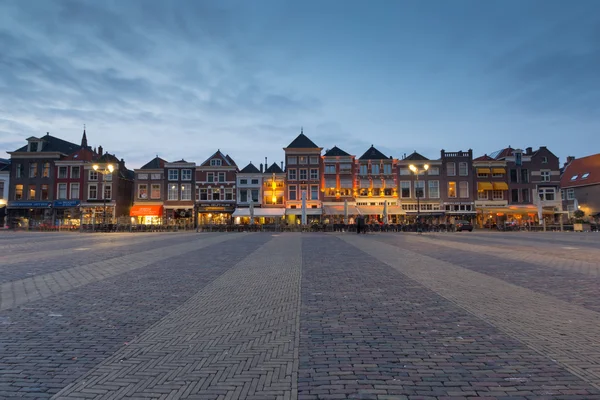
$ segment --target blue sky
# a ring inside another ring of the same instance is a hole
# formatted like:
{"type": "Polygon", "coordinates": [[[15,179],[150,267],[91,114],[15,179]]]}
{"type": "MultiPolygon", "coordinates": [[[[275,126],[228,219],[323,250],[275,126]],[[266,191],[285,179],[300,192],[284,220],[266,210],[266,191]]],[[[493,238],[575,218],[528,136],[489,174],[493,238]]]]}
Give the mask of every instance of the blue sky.
{"type": "Polygon", "coordinates": [[[600,1],[572,1],[428,1],[196,1],[126,0],[80,1],[10,0],[0,3],[0,152],[13,150],[24,144],[24,138],[50,133],[77,142],[86,123],[89,142],[125,158],[130,167],[139,167],[157,154],[166,159],[202,162],[219,148],[234,158],[238,165],[283,160],[283,148],[299,133],[301,125],[308,136],[325,149],[336,145],[359,156],[372,144],[394,158],[414,150],[437,159],[440,150],[473,150],[477,156],[508,146],[525,148],[546,145],[563,160],[568,155],[580,156],[600,152],[600,1]]]}

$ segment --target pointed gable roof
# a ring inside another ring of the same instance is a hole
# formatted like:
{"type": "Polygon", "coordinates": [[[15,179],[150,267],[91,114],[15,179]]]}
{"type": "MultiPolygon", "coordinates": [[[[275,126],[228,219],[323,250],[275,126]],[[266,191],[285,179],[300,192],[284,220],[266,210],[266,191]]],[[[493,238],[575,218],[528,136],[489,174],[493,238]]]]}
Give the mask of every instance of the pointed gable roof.
{"type": "Polygon", "coordinates": [[[274,173],[278,174],[280,173],[284,173],[284,172],[279,165],[276,164],[278,163],[273,163],[273,164],[266,169],[265,168],[265,173],[273,174],[274,173]]]}
{"type": "Polygon", "coordinates": [[[237,166],[237,165],[233,159],[227,154],[226,156],[225,154],[225,157],[229,162],[232,166],[237,166]]]}
{"type": "Polygon", "coordinates": [[[388,157],[386,156],[378,150],[372,145],[371,146],[359,159],[360,160],[377,160],[388,159],[388,157]]]}
{"type": "Polygon", "coordinates": [[[287,149],[294,148],[312,148],[319,149],[319,146],[318,146],[305,135],[304,134],[302,130],[301,133],[286,147],[287,149]]]}
{"type": "Polygon", "coordinates": [[[215,153],[206,159],[201,165],[206,167],[211,166],[210,163],[211,160],[216,158],[221,160],[222,162],[222,166],[233,166],[237,167],[237,166],[233,160],[229,155],[227,155],[223,154],[219,148],[215,153]]]}
{"type": "Polygon", "coordinates": [[[245,173],[252,174],[260,173],[262,172],[251,163],[253,162],[251,162],[238,173],[240,173],[247,174],[245,173]]]}
{"type": "Polygon", "coordinates": [[[350,156],[350,154],[344,151],[338,147],[336,146],[333,147],[333,148],[327,151],[324,155],[325,156],[332,156],[330,157],[337,156],[350,156]]]}
{"type": "Polygon", "coordinates": [[[141,169],[160,169],[164,168],[165,163],[169,162],[157,156],[155,158],[140,168],[141,169]]]}
{"type": "Polygon", "coordinates": [[[484,155],[476,158],[472,161],[495,161],[495,159],[486,154],[484,154],[484,155]]]}
{"type": "Polygon", "coordinates": [[[404,160],[415,161],[429,161],[429,159],[419,153],[415,151],[413,153],[404,158],[404,160]]]}

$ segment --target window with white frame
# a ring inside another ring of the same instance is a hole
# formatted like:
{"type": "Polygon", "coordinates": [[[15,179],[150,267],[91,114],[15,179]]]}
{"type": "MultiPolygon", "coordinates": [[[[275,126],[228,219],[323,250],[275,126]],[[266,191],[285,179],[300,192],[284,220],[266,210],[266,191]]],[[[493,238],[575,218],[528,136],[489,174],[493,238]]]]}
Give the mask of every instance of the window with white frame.
{"type": "Polygon", "coordinates": [[[176,184],[169,184],[168,187],[168,200],[174,201],[178,200],[178,185],[176,184]]]}
{"type": "Polygon", "coordinates": [[[371,170],[372,174],[376,175],[380,173],[380,165],[378,164],[372,164],[371,166],[371,170]]]}
{"type": "Polygon", "coordinates": [[[219,172],[218,175],[218,182],[225,182],[225,172],[219,172]]]}
{"type": "Polygon", "coordinates": [[[287,164],[292,165],[296,165],[297,163],[297,157],[295,156],[288,156],[287,159],[287,164]]]}
{"type": "Polygon", "coordinates": [[[299,180],[307,180],[307,169],[300,169],[299,172],[299,180]]]}
{"type": "Polygon", "coordinates": [[[306,156],[299,156],[298,158],[298,162],[300,165],[304,165],[308,163],[308,157],[306,156]]]}
{"type": "Polygon", "coordinates": [[[493,190],[492,193],[492,199],[495,200],[503,200],[503,191],[501,190],[493,190]]]}
{"type": "Polygon", "coordinates": [[[50,176],[50,163],[44,163],[43,166],[42,177],[46,177],[46,178],[50,176]]]}
{"type": "Polygon", "coordinates": [[[239,201],[242,203],[247,203],[248,201],[248,190],[246,189],[241,189],[239,195],[239,201]]]}
{"type": "Polygon", "coordinates": [[[148,197],[148,185],[146,184],[138,184],[138,199],[147,199],[148,197]]]}
{"type": "Polygon", "coordinates": [[[259,184],[259,180],[257,179],[251,179],[251,184],[253,185],[257,185],[259,184]]]}
{"type": "Polygon", "coordinates": [[[169,169],[168,172],[168,180],[171,181],[176,181],[178,180],[179,172],[177,169],[169,169]]]}
{"type": "Polygon", "coordinates": [[[298,199],[297,194],[297,189],[296,185],[292,185],[288,187],[289,195],[288,193],[289,199],[290,200],[295,201],[298,199]]]}
{"type": "Polygon", "coordinates": [[[151,187],[151,199],[160,199],[161,197],[161,185],[159,184],[152,184],[151,187]]]}
{"type": "Polygon", "coordinates": [[[242,185],[246,185],[248,182],[248,180],[246,179],[240,179],[239,184],[242,185]]]}
{"type": "Polygon", "coordinates": [[[479,169],[477,169],[477,177],[480,178],[488,178],[489,176],[488,172],[481,172],[481,170],[479,169]]]}
{"type": "Polygon", "coordinates": [[[207,175],[207,182],[211,183],[215,182],[214,177],[214,173],[212,172],[208,172],[207,175]]]}
{"type": "Polygon", "coordinates": [[[71,178],[75,179],[79,179],[80,177],[80,166],[72,166],[71,169],[71,178]]]}
{"type": "Polygon", "coordinates": [[[58,169],[58,178],[61,179],[65,179],[67,178],[67,174],[68,168],[65,166],[60,166],[58,169]]]}
{"type": "Polygon", "coordinates": [[[29,177],[32,178],[37,177],[37,163],[30,163],[30,170],[29,177]]]}
{"type": "Polygon", "coordinates": [[[288,172],[288,179],[293,181],[297,180],[297,170],[295,169],[289,169],[288,172]]]}
{"type": "Polygon", "coordinates": [[[213,188],[212,191],[212,200],[221,200],[221,193],[220,189],[216,188],[213,188]]]}
{"type": "Polygon", "coordinates": [[[436,176],[440,174],[440,170],[439,167],[430,167],[428,171],[427,172],[428,175],[432,175],[436,176]]]}
{"type": "Polygon", "coordinates": [[[151,179],[154,180],[161,180],[162,178],[162,174],[160,173],[152,173],[151,175],[151,179]]]}
{"type": "Polygon", "coordinates": [[[78,183],[71,183],[70,186],[70,199],[79,199],[80,197],[80,184],[78,183]]]}
{"type": "Polygon", "coordinates": [[[457,196],[457,185],[455,181],[452,181],[448,182],[448,197],[451,198],[456,198],[457,196]]]}
{"type": "Polygon", "coordinates": [[[146,173],[138,173],[137,175],[137,179],[142,180],[147,180],[148,178],[148,174],[146,173]]]}
{"type": "Polygon", "coordinates": [[[568,189],[566,189],[566,199],[569,200],[574,200],[575,198],[575,190],[572,188],[568,189]]]}
{"type": "Polygon", "coordinates": [[[460,162],[459,165],[459,175],[462,176],[468,176],[468,163],[466,162],[460,162]]]}
{"type": "Polygon", "coordinates": [[[93,170],[89,170],[89,174],[88,179],[91,181],[97,181],[98,179],[98,174],[97,172],[93,170]]]}
{"type": "Polygon", "coordinates": [[[425,198],[425,181],[419,180],[421,181],[416,181],[414,182],[415,192],[415,197],[421,198],[425,198]]]}
{"type": "Polygon", "coordinates": [[[317,185],[311,185],[310,192],[310,200],[318,200],[319,198],[319,193],[318,195],[319,190],[319,186],[317,185]]]}
{"type": "Polygon", "coordinates": [[[192,200],[192,192],[191,185],[190,183],[186,183],[181,185],[181,200],[183,201],[187,201],[192,200]]]}
{"type": "Polygon", "coordinates": [[[90,184],[88,187],[88,199],[92,199],[93,200],[98,198],[97,184],[90,184]]]}
{"type": "Polygon", "coordinates": [[[459,184],[459,197],[462,198],[467,198],[469,197],[468,186],[468,182],[464,181],[460,181],[459,184]]]}
{"type": "Polygon", "coordinates": [[[456,164],[453,162],[448,162],[447,165],[447,175],[450,176],[455,176],[456,174],[456,164]]]}
{"type": "Polygon", "coordinates": [[[411,196],[411,182],[409,181],[401,181],[400,184],[400,194],[401,198],[410,198],[411,196]]]}
{"type": "Polygon", "coordinates": [[[181,180],[186,181],[191,181],[192,179],[192,170],[190,169],[182,169],[181,172],[181,180]]]}
{"type": "Polygon", "coordinates": [[[319,178],[319,170],[317,169],[310,169],[310,179],[313,180],[318,180],[319,178]]]}
{"type": "Polygon", "coordinates": [[[383,173],[387,175],[393,174],[392,173],[392,165],[390,164],[384,164],[383,167],[383,173]]]}
{"type": "Polygon", "coordinates": [[[59,183],[57,187],[57,198],[60,199],[67,199],[67,184],[65,183],[59,183]]]}
{"type": "Polygon", "coordinates": [[[489,198],[488,191],[486,190],[478,190],[478,200],[488,200],[489,198]]]}
{"type": "Polygon", "coordinates": [[[368,173],[368,166],[365,164],[361,164],[359,170],[359,174],[362,175],[367,175],[368,173]]]}
{"type": "Polygon", "coordinates": [[[540,188],[539,191],[539,198],[543,201],[554,201],[555,199],[555,188],[540,188]]]}
{"type": "Polygon", "coordinates": [[[218,159],[213,159],[210,161],[210,165],[213,166],[221,166],[222,164],[222,160],[218,159]]]}
{"type": "Polygon", "coordinates": [[[252,189],[250,195],[251,193],[251,199],[253,203],[258,203],[259,201],[259,190],[257,189],[252,189]]]}
{"type": "Polygon", "coordinates": [[[103,185],[104,189],[104,199],[110,200],[111,198],[112,200],[112,184],[105,184],[103,185]]]}
{"type": "Polygon", "coordinates": [[[207,201],[208,199],[208,190],[205,188],[200,188],[199,191],[199,200],[202,201],[207,201]]]}
{"type": "Polygon", "coordinates": [[[541,176],[541,181],[544,182],[549,182],[551,179],[551,171],[547,170],[542,170],[541,172],[540,170],[541,176]]]}
{"type": "Polygon", "coordinates": [[[231,188],[226,188],[225,190],[224,188],[225,194],[225,200],[229,200],[229,201],[233,200],[233,189],[231,188]]]}
{"type": "Polygon", "coordinates": [[[317,156],[310,156],[310,164],[311,164],[315,165],[319,163],[319,157],[317,156]]]}
{"type": "Polygon", "coordinates": [[[103,181],[112,181],[113,174],[111,173],[107,173],[103,175],[103,181]]]}
{"type": "Polygon", "coordinates": [[[439,181],[435,180],[429,180],[428,183],[429,194],[429,198],[434,199],[440,198],[439,183],[439,181]]]}
{"type": "Polygon", "coordinates": [[[411,175],[411,172],[409,168],[400,168],[400,175],[406,175],[404,176],[411,175]]]}
{"type": "Polygon", "coordinates": [[[326,166],[325,164],[325,173],[328,174],[335,174],[336,172],[336,166],[331,164],[327,164],[326,166]]]}

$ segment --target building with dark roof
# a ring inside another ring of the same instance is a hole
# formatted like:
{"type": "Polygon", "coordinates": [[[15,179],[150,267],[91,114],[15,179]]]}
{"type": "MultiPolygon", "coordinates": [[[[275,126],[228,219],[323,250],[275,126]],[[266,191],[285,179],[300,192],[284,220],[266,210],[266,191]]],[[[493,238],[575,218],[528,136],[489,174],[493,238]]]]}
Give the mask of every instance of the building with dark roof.
{"type": "Polygon", "coordinates": [[[487,228],[494,229],[499,226],[503,226],[506,220],[506,215],[512,211],[508,207],[509,194],[507,167],[506,161],[501,159],[495,159],[487,154],[473,159],[473,176],[474,182],[473,187],[475,199],[476,217],[476,223],[479,228],[487,228]]]}
{"type": "Polygon", "coordinates": [[[333,148],[326,150],[322,158],[323,168],[323,214],[333,223],[344,223],[343,219],[347,210],[349,221],[352,216],[355,218],[360,213],[356,207],[356,200],[354,188],[355,177],[357,169],[356,158],[335,145],[333,148]]]}
{"type": "Polygon", "coordinates": [[[232,215],[235,209],[236,203],[236,175],[238,171],[238,167],[233,159],[219,150],[217,151],[196,167],[196,185],[197,189],[196,196],[197,220],[199,225],[230,224],[233,222],[232,215]]]}
{"type": "MultiPolygon", "coordinates": [[[[164,205],[166,200],[167,186],[168,185],[166,166],[169,162],[157,155],[155,157],[140,168],[134,170],[134,194],[133,205],[130,211],[130,216],[134,224],[147,225],[161,225],[166,221],[164,205]]],[[[192,176],[196,172],[192,169],[192,176]]]]}
{"type": "Polygon", "coordinates": [[[441,187],[443,180],[441,174],[442,164],[442,160],[431,160],[415,151],[397,161],[398,178],[398,196],[401,210],[407,215],[406,219],[410,222],[416,221],[417,214],[425,221],[429,223],[441,222],[444,212],[444,207],[441,200],[441,187]],[[418,180],[416,173],[410,169],[411,164],[418,169],[418,180]],[[424,169],[427,164],[428,170],[424,169]]]}
{"type": "Polygon", "coordinates": [[[321,154],[322,148],[318,146],[304,134],[302,129],[301,132],[288,146],[284,148],[287,178],[287,187],[286,210],[287,219],[289,224],[308,223],[315,221],[319,221],[322,214],[322,184],[321,177],[322,165],[321,154]],[[307,221],[301,221],[303,197],[305,200],[307,221]]]}

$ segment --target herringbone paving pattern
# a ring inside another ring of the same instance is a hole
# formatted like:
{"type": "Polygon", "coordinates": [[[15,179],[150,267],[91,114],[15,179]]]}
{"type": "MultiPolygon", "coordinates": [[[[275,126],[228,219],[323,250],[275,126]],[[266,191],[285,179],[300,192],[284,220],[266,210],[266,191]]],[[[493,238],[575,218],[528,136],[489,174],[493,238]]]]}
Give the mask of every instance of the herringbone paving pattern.
{"type": "Polygon", "coordinates": [[[598,400],[600,383],[600,302],[596,260],[600,258],[599,237],[593,234],[527,233],[489,233],[417,235],[402,233],[357,235],[302,233],[211,234],[181,233],[159,234],[17,234],[0,232],[0,398],[160,399],[340,399],[344,398],[425,400],[491,399],[598,400]]]}
{"type": "Polygon", "coordinates": [[[297,315],[300,285],[301,239],[298,233],[277,238],[260,248],[204,289],[178,309],[84,377],[82,381],[66,388],[58,394],[57,398],[83,397],[108,398],[112,396],[130,396],[142,398],[181,397],[190,399],[203,398],[291,399],[293,391],[295,351],[296,347],[297,315]]]}

